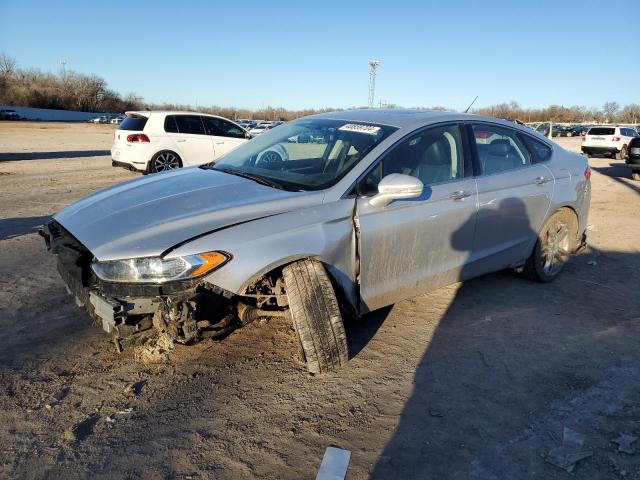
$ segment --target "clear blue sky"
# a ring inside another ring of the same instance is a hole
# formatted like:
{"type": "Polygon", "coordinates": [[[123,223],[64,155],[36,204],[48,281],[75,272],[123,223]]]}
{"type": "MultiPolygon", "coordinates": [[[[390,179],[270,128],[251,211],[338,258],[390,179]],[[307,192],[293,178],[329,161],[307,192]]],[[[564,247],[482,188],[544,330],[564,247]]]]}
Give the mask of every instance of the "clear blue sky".
{"type": "Polygon", "coordinates": [[[601,106],[605,101],[640,102],[639,24],[640,0],[522,1],[465,0],[451,1],[296,1],[248,0],[220,2],[208,1],[65,1],[0,0],[0,50],[16,58],[20,66],[58,72],[60,59],[67,61],[67,69],[100,75],[119,93],[134,92],[149,101],[258,108],[269,105],[289,108],[358,106],[367,104],[369,59],[380,59],[375,101],[384,100],[404,106],[444,106],[461,110],[478,94],[478,107],[514,99],[526,107],[539,107],[551,104],[601,106]]]}

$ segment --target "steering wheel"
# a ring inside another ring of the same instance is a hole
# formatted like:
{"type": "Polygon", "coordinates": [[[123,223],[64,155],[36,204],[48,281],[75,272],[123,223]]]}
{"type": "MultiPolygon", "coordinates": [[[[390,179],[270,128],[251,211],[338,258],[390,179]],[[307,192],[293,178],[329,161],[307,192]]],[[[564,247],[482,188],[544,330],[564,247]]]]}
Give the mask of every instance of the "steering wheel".
{"type": "Polygon", "coordinates": [[[259,159],[256,163],[256,166],[267,169],[276,170],[282,170],[284,167],[284,162],[281,156],[276,152],[272,150],[268,150],[261,155],[259,159]]]}

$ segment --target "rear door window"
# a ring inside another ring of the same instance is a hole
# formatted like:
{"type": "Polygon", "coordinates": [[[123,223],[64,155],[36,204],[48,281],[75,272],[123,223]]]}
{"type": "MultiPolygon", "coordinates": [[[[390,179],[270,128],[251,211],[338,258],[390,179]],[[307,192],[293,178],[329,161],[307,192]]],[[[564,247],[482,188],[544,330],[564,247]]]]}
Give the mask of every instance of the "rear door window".
{"type": "Polygon", "coordinates": [[[472,126],[476,147],[477,154],[482,174],[489,174],[516,169],[531,164],[530,153],[515,131],[497,126],[486,124],[474,124],[472,126]]]}
{"type": "Polygon", "coordinates": [[[614,135],[615,132],[615,128],[609,127],[594,127],[589,130],[588,134],[594,136],[599,136],[614,135]]]}
{"type": "Polygon", "coordinates": [[[174,115],[170,115],[165,118],[164,127],[165,132],[170,133],[178,133],[179,131],[177,125],[176,120],[174,115]]]}
{"type": "Polygon", "coordinates": [[[204,127],[200,116],[194,115],[175,115],[175,121],[177,125],[178,132],[184,134],[189,134],[204,135],[205,133],[204,127]]]}
{"type": "Polygon", "coordinates": [[[121,123],[118,128],[119,130],[136,131],[143,131],[148,119],[147,117],[139,116],[127,116],[121,123]]]}
{"type": "Polygon", "coordinates": [[[532,154],[532,159],[533,163],[537,163],[545,161],[550,159],[552,154],[552,148],[544,143],[534,139],[527,135],[521,134],[522,138],[529,150],[532,154]]]}
{"type": "Polygon", "coordinates": [[[209,135],[236,138],[245,138],[245,131],[235,124],[219,118],[202,116],[202,120],[204,124],[206,132],[209,135]]]}

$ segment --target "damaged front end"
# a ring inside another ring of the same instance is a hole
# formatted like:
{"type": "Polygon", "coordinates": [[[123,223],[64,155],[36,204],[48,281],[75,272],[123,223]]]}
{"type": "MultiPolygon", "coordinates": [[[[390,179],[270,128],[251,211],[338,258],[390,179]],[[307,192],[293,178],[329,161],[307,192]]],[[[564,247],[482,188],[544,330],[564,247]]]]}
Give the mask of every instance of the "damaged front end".
{"type": "Polygon", "coordinates": [[[131,347],[152,342],[161,337],[170,343],[191,344],[203,338],[222,338],[238,328],[260,317],[284,315],[283,302],[279,296],[264,297],[280,299],[268,302],[258,295],[239,298],[233,294],[206,283],[200,278],[172,281],[161,283],[131,283],[106,281],[98,277],[91,267],[94,258],[90,251],[54,219],[40,230],[50,251],[57,256],[57,268],[67,287],[68,292],[75,297],[78,306],[83,307],[94,321],[110,334],[118,351],[131,347]],[[277,308],[258,308],[271,302],[277,308]]]}

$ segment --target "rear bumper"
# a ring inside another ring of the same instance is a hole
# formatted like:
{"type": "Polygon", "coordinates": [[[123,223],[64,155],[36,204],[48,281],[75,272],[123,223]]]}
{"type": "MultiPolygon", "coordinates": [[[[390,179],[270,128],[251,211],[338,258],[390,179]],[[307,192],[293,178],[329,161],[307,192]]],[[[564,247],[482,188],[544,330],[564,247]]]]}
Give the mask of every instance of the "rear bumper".
{"type": "Polygon", "coordinates": [[[141,170],[137,168],[132,164],[124,162],[118,161],[112,159],[112,166],[115,167],[119,167],[127,169],[133,171],[140,171],[144,172],[145,170],[143,169],[141,170]]]}
{"type": "Polygon", "coordinates": [[[132,148],[112,146],[111,151],[112,165],[136,170],[137,171],[146,171],[148,163],[147,159],[148,157],[147,148],[138,148],[141,147],[137,145],[132,148]]]}
{"type": "Polygon", "coordinates": [[[614,146],[609,147],[601,146],[588,146],[583,145],[580,150],[584,153],[605,154],[615,154],[620,151],[614,146]]]}
{"type": "Polygon", "coordinates": [[[578,253],[584,251],[587,247],[587,234],[586,230],[585,230],[582,235],[579,243],[574,253],[578,253]]]}

